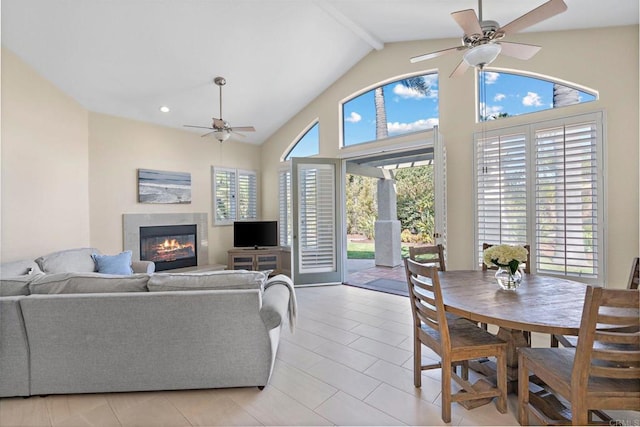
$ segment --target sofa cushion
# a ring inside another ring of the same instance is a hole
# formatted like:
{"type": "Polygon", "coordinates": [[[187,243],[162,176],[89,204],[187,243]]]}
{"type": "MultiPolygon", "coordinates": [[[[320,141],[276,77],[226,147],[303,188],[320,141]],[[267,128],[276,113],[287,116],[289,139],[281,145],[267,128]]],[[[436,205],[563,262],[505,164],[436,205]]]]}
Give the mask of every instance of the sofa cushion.
{"type": "Polygon", "coordinates": [[[237,270],[224,270],[219,271],[196,273],[156,273],[151,276],[148,283],[149,292],[160,291],[206,290],[235,289],[262,289],[267,278],[265,274],[257,271],[237,270]]]}
{"type": "Polygon", "coordinates": [[[95,253],[91,255],[95,262],[96,268],[98,273],[118,275],[130,275],[133,273],[131,265],[132,255],[132,251],[128,250],[116,255],[103,255],[95,253]]]}
{"type": "Polygon", "coordinates": [[[95,253],[100,254],[100,251],[94,248],[81,248],[77,249],[73,249],[56,252],[40,257],[35,260],[43,272],[48,273],[83,272],[95,272],[96,268],[95,263],[91,255],[95,253]]]}
{"type": "Polygon", "coordinates": [[[30,295],[29,284],[36,276],[42,276],[42,273],[36,273],[34,274],[10,277],[5,277],[3,276],[0,280],[0,297],[13,296],[30,295]]]}
{"type": "Polygon", "coordinates": [[[34,278],[29,284],[29,289],[32,294],[58,294],[81,293],[101,293],[124,292],[146,292],[149,276],[145,274],[125,275],[105,275],[98,273],[57,273],[51,274],[40,275],[34,278]]]}
{"type": "Polygon", "coordinates": [[[12,262],[4,263],[0,265],[0,274],[3,278],[8,277],[13,277],[39,273],[43,272],[42,271],[36,262],[32,260],[21,260],[12,262]]]}

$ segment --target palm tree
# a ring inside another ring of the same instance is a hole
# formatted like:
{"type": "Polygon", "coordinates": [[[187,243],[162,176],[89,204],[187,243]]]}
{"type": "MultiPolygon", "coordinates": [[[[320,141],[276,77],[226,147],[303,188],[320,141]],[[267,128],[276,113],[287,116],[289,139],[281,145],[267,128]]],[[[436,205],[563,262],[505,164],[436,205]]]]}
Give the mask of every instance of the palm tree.
{"type": "Polygon", "coordinates": [[[579,97],[579,91],[570,87],[554,83],[553,88],[553,108],[569,105],[576,104],[580,102],[579,97]]]}
{"type": "MultiPolygon", "coordinates": [[[[384,98],[384,93],[383,86],[375,88],[374,96],[376,119],[376,139],[382,139],[388,137],[388,133],[386,113],[384,98]]],[[[422,76],[418,76],[405,79],[400,81],[402,85],[419,93],[426,96],[430,95],[430,86],[428,86],[422,76]]]]}

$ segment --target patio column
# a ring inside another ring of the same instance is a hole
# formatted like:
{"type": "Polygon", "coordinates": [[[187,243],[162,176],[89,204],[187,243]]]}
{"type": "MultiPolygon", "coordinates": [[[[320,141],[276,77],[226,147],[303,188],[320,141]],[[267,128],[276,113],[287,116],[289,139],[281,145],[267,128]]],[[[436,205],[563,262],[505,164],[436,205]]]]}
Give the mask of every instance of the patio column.
{"type": "Polygon", "coordinates": [[[397,218],[397,213],[395,179],[379,179],[377,185],[377,197],[378,217],[375,223],[375,265],[380,266],[394,267],[401,264],[401,237],[400,222],[397,218]]]}

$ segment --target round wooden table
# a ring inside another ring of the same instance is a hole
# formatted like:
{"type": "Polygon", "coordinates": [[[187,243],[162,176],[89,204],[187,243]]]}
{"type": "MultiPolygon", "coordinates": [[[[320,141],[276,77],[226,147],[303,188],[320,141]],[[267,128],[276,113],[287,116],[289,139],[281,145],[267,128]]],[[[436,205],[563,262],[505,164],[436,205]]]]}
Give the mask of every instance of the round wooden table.
{"type": "Polygon", "coordinates": [[[525,331],[566,335],[578,335],[586,288],[586,284],[554,277],[528,274],[524,274],[520,287],[514,290],[501,290],[494,277],[495,271],[448,271],[438,273],[446,310],[475,321],[496,325],[501,327],[525,331]]]}
{"type": "MultiPolygon", "coordinates": [[[[494,279],[495,271],[447,271],[439,273],[439,277],[445,310],[471,320],[499,326],[498,337],[507,342],[507,363],[510,391],[515,391],[517,384],[517,348],[530,345],[525,338],[523,331],[565,335],[578,335],[586,289],[586,284],[554,277],[524,274],[520,287],[514,290],[502,290],[494,279]]],[[[496,373],[493,362],[485,361],[471,364],[472,369],[490,376],[496,373]]]]}

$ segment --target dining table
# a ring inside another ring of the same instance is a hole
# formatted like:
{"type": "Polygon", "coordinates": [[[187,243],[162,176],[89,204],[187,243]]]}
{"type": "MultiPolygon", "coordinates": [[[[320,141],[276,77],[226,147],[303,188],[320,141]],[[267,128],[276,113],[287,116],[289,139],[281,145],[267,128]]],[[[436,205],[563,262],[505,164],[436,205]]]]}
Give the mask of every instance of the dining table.
{"type": "MultiPolygon", "coordinates": [[[[579,331],[586,290],[584,283],[557,277],[533,274],[523,274],[520,286],[512,290],[503,290],[498,284],[495,278],[495,270],[479,271],[475,270],[453,271],[439,272],[439,278],[445,310],[475,322],[498,326],[497,336],[507,342],[507,371],[510,392],[515,392],[517,388],[518,347],[531,346],[524,331],[542,333],[551,335],[578,335],[579,331]]],[[[488,360],[472,362],[471,368],[486,375],[495,375],[495,363],[488,360]]]]}

